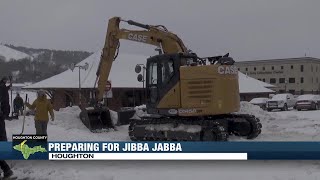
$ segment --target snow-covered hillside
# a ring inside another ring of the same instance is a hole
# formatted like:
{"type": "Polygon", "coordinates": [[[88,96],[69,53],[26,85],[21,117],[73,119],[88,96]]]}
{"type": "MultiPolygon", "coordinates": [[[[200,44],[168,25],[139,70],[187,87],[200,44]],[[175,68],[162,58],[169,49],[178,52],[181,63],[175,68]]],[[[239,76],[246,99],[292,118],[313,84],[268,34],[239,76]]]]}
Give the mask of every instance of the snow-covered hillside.
{"type": "MultiPolygon", "coordinates": [[[[302,179],[319,179],[320,175],[319,171],[320,165],[319,161],[211,161],[87,161],[83,162],[71,161],[8,161],[13,167],[15,174],[21,177],[30,177],[35,180],[58,180],[62,179],[67,180],[85,179],[106,180],[120,180],[151,179],[155,180],[172,179],[181,179],[185,180],[202,179],[208,180],[215,179],[242,179],[278,180],[281,179],[287,180],[302,179]]],[[[285,112],[267,112],[262,110],[258,107],[242,101],[240,113],[246,113],[255,115],[260,119],[263,126],[261,135],[253,141],[320,141],[319,119],[320,111],[304,111],[300,112],[293,110],[285,112]]],[[[128,134],[128,125],[120,126],[118,131],[112,131],[100,133],[91,133],[81,122],[78,116],[80,111],[78,107],[68,107],[55,112],[56,118],[54,122],[50,122],[48,127],[49,141],[130,141],[128,134]]],[[[22,121],[22,116],[20,120],[6,121],[8,137],[11,140],[12,134],[21,133],[22,121]]],[[[30,134],[35,132],[33,116],[29,116],[26,119],[25,134],[30,134]]],[[[229,141],[249,141],[246,139],[240,139],[236,137],[232,137],[229,141]]]]}
{"type": "Polygon", "coordinates": [[[0,45],[0,59],[1,59],[7,62],[11,60],[11,59],[18,60],[26,58],[28,58],[32,59],[32,57],[27,54],[13,49],[8,47],[1,44],[0,45]]]}

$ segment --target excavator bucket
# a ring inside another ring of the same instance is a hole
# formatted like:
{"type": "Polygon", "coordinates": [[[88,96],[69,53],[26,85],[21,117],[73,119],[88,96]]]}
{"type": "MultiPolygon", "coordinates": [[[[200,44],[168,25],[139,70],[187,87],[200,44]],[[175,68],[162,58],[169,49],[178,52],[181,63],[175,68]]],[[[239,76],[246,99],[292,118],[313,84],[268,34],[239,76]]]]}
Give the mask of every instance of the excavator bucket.
{"type": "Polygon", "coordinates": [[[80,118],[84,125],[92,132],[98,132],[102,130],[113,128],[115,128],[114,124],[111,117],[109,109],[101,107],[99,108],[87,107],[89,108],[83,108],[80,114],[80,118]]]}

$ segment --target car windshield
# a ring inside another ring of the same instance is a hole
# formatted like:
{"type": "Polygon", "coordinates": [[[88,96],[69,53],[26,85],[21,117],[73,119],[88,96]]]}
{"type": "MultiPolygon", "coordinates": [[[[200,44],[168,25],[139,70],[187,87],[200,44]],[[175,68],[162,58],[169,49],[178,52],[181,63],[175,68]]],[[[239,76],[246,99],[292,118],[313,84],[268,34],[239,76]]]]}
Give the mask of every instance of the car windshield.
{"type": "Polygon", "coordinates": [[[272,98],[272,100],[285,100],[287,96],[287,94],[277,94],[278,95],[274,95],[272,98]]]}
{"type": "Polygon", "coordinates": [[[255,98],[251,100],[250,103],[265,103],[267,99],[268,98],[255,98]]]}
{"type": "Polygon", "coordinates": [[[315,95],[310,95],[312,94],[308,95],[302,95],[297,98],[297,100],[311,100],[317,98],[317,96],[315,95]]]}

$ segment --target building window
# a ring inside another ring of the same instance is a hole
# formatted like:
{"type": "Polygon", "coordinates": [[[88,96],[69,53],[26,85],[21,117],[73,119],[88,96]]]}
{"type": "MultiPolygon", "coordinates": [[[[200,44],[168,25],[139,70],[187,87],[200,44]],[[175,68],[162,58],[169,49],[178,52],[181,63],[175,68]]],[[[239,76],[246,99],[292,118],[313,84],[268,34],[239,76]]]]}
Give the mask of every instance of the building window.
{"type": "Polygon", "coordinates": [[[279,78],[279,83],[285,83],[285,78],[279,78]]]}
{"type": "Polygon", "coordinates": [[[276,83],[276,79],[274,78],[270,78],[270,82],[271,84],[275,84],[276,83]]]}
{"type": "Polygon", "coordinates": [[[284,66],[281,66],[281,70],[285,69],[284,68],[284,66]]]}
{"type": "Polygon", "coordinates": [[[301,76],[300,83],[304,83],[304,78],[302,77],[301,76]]]}
{"type": "Polygon", "coordinates": [[[303,95],[304,94],[304,90],[302,89],[301,88],[300,94],[303,95]]]}
{"type": "Polygon", "coordinates": [[[313,66],[311,64],[311,72],[313,72],[313,66]]]}
{"type": "Polygon", "coordinates": [[[304,70],[304,66],[302,64],[300,68],[301,72],[305,71],[304,70]]]}
{"type": "Polygon", "coordinates": [[[263,67],[263,70],[265,70],[265,67],[263,67]]]}
{"type": "Polygon", "coordinates": [[[289,78],[289,83],[295,83],[295,78],[289,78]]]}
{"type": "Polygon", "coordinates": [[[293,69],[293,65],[291,65],[291,69],[293,69]]]}
{"type": "Polygon", "coordinates": [[[248,68],[246,68],[246,71],[248,71],[248,68]]]}
{"type": "Polygon", "coordinates": [[[256,71],[256,67],[254,67],[254,71],[256,71]]]}
{"type": "Polygon", "coordinates": [[[265,82],[265,79],[261,80],[264,82],[265,82]]]}
{"type": "Polygon", "coordinates": [[[240,71],[240,68],[238,68],[238,71],[240,71]]]}
{"type": "Polygon", "coordinates": [[[272,70],[274,70],[274,66],[272,66],[272,70]]]}
{"type": "Polygon", "coordinates": [[[289,90],[289,93],[294,94],[295,94],[295,90],[289,90]]]}

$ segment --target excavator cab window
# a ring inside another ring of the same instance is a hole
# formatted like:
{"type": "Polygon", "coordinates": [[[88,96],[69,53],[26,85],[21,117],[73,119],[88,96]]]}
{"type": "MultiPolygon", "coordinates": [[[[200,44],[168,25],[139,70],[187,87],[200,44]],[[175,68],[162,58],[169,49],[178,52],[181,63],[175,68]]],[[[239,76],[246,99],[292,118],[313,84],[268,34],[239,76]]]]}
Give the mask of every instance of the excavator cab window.
{"type": "Polygon", "coordinates": [[[157,64],[159,63],[155,62],[151,62],[149,65],[149,84],[150,86],[155,85],[159,84],[158,83],[157,80],[158,82],[157,64]]]}
{"type": "Polygon", "coordinates": [[[147,77],[148,78],[147,81],[148,95],[148,99],[149,99],[151,103],[156,103],[158,99],[158,63],[156,62],[151,62],[146,66],[148,66],[147,77]]]}
{"type": "Polygon", "coordinates": [[[161,76],[162,82],[162,84],[165,84],[169,82],[171,78],[174,74],[174,67],[173,60],[167,60],[169,61],[165,61],[161,62],[161,72],[162,78],[161,76]]]}

